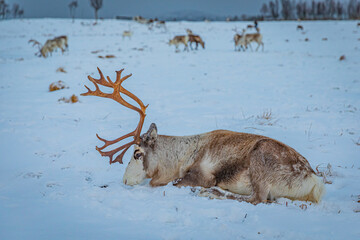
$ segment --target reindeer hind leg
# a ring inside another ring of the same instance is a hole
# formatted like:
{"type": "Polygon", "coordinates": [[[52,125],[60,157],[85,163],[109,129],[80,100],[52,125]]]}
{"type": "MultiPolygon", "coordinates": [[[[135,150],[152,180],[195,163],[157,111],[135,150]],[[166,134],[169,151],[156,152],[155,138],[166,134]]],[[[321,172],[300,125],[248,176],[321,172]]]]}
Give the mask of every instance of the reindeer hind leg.
{"type": "Polygon", "coordinates": [[[192,45],[193,42],[190,42],[189,45],[191,50],[193,50],[192,45]]]}

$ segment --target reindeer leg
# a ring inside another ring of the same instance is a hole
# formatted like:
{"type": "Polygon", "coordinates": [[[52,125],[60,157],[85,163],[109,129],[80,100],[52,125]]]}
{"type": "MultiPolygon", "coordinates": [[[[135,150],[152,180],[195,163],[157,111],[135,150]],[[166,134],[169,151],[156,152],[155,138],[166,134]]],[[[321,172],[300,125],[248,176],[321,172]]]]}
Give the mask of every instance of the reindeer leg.
{"type": "Polygon", "coordinates": [[[189,51],[188,46],[188,44],[185,44],[184,52],[185,50],[188,51],[189,51]]]}
{"type": "Polygon", "coordinates": [[[157,170],[152,177],[152,178],[149,184],[151,185],[149,186],[155,187],[160,186],[164,186],[168,184],[171,180],[167,179],[163,179],[160,177],[165,175],[161,174],[160,174],[158,170],[157,170]]]}
{"type": "Polygon", "coordinates": [[[216,185],[216,181],[214,176],[212,175],[206,176],[201,172],[199,168],[195,168],[188,171],[183,178],[178,179],[173,182],[173,185],[179,187],[186,186],[190,186],[194,187],[197,186],[208,187],[206,188],[216,185]]]}
{"type": "Polygon", "coordinates": [[[256,205],[259,203],[268,202],[268,199],[270,195],[270,186],[263,181],[264,182],[252,182],[252,185],[253,191],[251,195],[245,199],[244,200],[253,204],[256,205]]]}
{"type": "Polygon", "coordinates": [[[268,198],[271,198],[270,189],[271,191],[271,183],[275,177],[270,174],[274,172],[273,165],[274,161],[275,163],[277,158],[266,150],[273,146],[266,141],[257,143],[250,155],[250,165],[249,169],[250,181],[252,190],[252,194],[250,196],[248,201],[256,205],[257,204],[263,202],[267,202],[268,198]]]}
{"type": "Polygon", "coordinates": [[[250,197],[244,196],[230,192],[223,189],[215,186],[215,187],[206,188],[202,187],[201,189],[193,188],[192,191],[194,192],[198,192],[197,195],[201,197],[207,197],[211,199],[230,199],[240,201],[248,201],[246,200],[250,197]]]}

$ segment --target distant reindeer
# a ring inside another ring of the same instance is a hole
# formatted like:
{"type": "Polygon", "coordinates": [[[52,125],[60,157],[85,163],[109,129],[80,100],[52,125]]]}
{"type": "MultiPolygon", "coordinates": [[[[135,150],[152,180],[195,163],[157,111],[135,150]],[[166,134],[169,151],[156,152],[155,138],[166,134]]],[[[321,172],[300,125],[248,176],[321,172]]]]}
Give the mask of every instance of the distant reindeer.
{"type": "Polygon", "coordinates": [[[303,31],[304,29],[305,28],[301,25],[297,25],[297,28],[295,29],[303,31]]]}
{"type": "Polygon", "coordinates": [[[264,49],[264,44],[262,40],[263,38],[262,34],[260,34],[259,30],[261,29],[257,28],[258,33],[245,34],[245,42],[246,46],[249,45],[251,50],[252,50],[251,42],[256,42],[258,45],[256,49],[257,52],[260,46],[261,44],[262,48],[262,52],[264,49]]]}
{"type": "Polygon", "coordinates": [[[149,19],[149,21],[148,19],[146,23],[147,25],[149,30],[152,30],[155,22],[153,19],[149,19]]]}
{"type": "Polygon", "coordinates": [[[165,23],[165,21],[157,21],[155,26],[157,27],[155,28],[160,28],[161,30],[161,28],[165,30],[166,32],[167,29],[165,23]]]}
{"type": "Polygon", "coordinates": [[[250,24],[248,26],[247,24],[247,29],[251,29],[255,27],[254,26],[250,24]]]}
{"type": "Polygon", "coordinates": [[[181,35],[180,36],[176,36],[168,42],[169,45],[172,46],[170,45],[175,45],[176,49],[177,50],[178,50],[178,46],[181,44],[182,44],[186,47],[184,47],[184,51],[187,50],[188,52],[188,46],[189,36],[181,35]]]}
{"type": "Polygon", "coordinates": [[[127,31],[123,31],[122,36],[123,40],[125,37],[128,37],[130,40],[133,34],[133,32],[129,30],[127,31]]]}
{"type": "Polygon", "coordinates": [[[28,43],[33,43],[33,46],[38,46],[39,48],[39,55],[45,58],[50,54],[50,56],[55,49],[60,48],[62,53],[64,53],[68,48],[68,40],[67,36],[61,36],[57,37],[53,38],[55,39],[50,39],[46,41],[44,45],[42,45],[37,41],[32,39],[28,41],[30,42],[28,43]]]}
{"type": "Polygon", "coordinates": [[[196,49],[195,47],[196,51],[198,48],[199,43],[201,45],[204,50],[205,48],[205,42],[201,39],[202,38],[198,35],[193,34],[193,33],[190,29],[186,29],[186,31],[188,34],[190,45],[189,43],[191,50],[193,50],[192,45],[194,42],[196,45],[196,49]]]}
{"type": "Polygon", "coordinates": [[[233,38],[235,46],[235,51],[240,51],[242,49],[244,52],[247,48],[247,42],[245,40],[245,29],[242,30],[242,34],[240,34],[237,32],[237,28],[234,28],[233,31],[235,31],[235,34],[233,38]]]}
{"type": "Polygon", "coordinates": [[[147,20],[141,16],[136,16],[132,18],[134,19],[133,20],[137,22],[142,24],[147,22],[147,20]]]}
{"type": "Polygon", "coordinates": [[[116,72],[116,82],[111,81],[109,77],[105,78],[99,68],[100,79],[95,79],[90,76],[87,77],[97,88],[93,91],[86,87],[88,91],[82,96],[97,96],[112,99],[124,106],[139,113],[140,119],[135,130],[123,136],[111,141],[98,137],[105,144],[101,147],[96,147],[100,154],[110,158],[110,164],[117,162],[122,163],[122,159],[125,153],[131,146],[135,145],[130,162],[127,167],[122,181],[128,185],[136,185],[151,177],[150,186],[154,187],[167,185],[171,181],[176,187],[189,186],[195,187],[199,186],[204,188],[201,194],[206,193],[256,204],[283,197],[294,200],[311,201],[318,203],[325,191],[324,184],[317,176],[307,160],[292,148],[276,140],[264,136],[223,130],[219,130],[191,136],[170,136],[158,134],[157,127],[153,122],[147,132],[141,134],[147,108],[140,99],[123,87],[122,83],[132,75],[121,77],[122,70],[116,72]],[[132,136],[133,140],[108,152],[103,149],[132,136]],[[133,105],[125,100],[121,95],[126,95],[136,102],[138,106],[133,105]],[[98,85],[110,88],[112,93],[102,92],[98,85]],[[114,154],[121,153],[113,160],[114,154]],[[234,193],[228,196],[228,192],[234,193]]]}

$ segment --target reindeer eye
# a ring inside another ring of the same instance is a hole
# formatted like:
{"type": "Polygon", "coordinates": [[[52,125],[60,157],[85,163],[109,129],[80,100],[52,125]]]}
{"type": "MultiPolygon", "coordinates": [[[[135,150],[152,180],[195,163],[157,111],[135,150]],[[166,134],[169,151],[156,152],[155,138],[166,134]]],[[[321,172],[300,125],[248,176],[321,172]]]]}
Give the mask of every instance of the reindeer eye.
{"type": "Polygon", "coordinates": [[[134,158],[137,159],[138,159],[142,156],[144,155],[139,151],[138,150],[134,152],[134,158]]]}

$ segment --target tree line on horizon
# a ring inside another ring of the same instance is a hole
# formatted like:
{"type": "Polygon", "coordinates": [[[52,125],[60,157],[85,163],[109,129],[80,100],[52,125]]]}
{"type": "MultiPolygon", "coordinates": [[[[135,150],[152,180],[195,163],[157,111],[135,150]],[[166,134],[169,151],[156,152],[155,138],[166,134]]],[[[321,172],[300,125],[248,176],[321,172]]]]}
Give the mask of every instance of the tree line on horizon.
{"type": "MultiPolygon", "coordinates": [[[[310,1],[302,0],[272,0],[267,3],[263,3],[260,9],[260,16],[247,16],[244,14],[240,17],[237,16],[225,18],[230,21],[247,20],[294,20],[298,19],[303,20],[328,20],[332,19],[335,20],[360,19],[360,0],[350,0],[346,2],[337,0],[314,0],[310,1]]],[[[4,19],[12,17],[15,18],[22,18],[24,15],[24,10],[18,3],[14,3],[11,8],[4,0],[0,0],[0,19],[4,19]]],[[[98,18],[98,12],[102,7],[103,0],[89,0],[90,5],[94,10],[96,22],[98,18]]],[[[70,11],[70,15],[74,22],[76,10],[78,6],[77,0],[73,0],[68,5],[70,11]]],[[[205,16],[204,19],[208,19],[205,16]]]]}
{"type": "Polygon", "coordinates": [[[360,19],[360,0],[350,0],[347,2],[331,0],[326,0],[320,1],[312,0],[311,2],[302,0],[299,1],[295,0],[272,0],[267,3],[263,3],[262,7],[260,8],[261,18],[265,20],[293,20],[297,19],[304,20],[328,20],[332,19],[337,20],[354,19],[360,19]]]}

